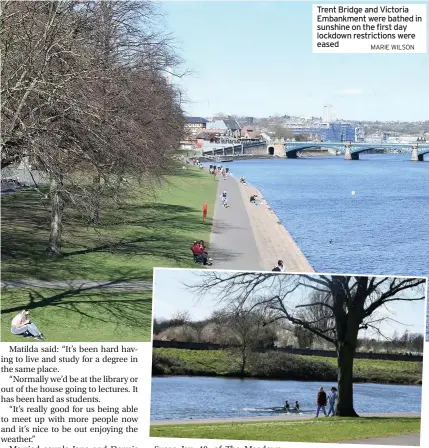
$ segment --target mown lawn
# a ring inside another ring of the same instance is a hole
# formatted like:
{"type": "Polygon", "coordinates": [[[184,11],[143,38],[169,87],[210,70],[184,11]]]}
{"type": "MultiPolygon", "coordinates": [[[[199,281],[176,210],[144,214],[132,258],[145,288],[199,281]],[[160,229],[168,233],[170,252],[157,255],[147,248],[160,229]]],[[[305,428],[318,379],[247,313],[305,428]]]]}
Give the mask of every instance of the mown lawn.
{"type": "MultiPolygon", "coordinates": [[[[153,368],[156,373],[175,374],[234,376],[238,374],[239,368],[239,355],[227,350],[194,350],[167,348],[154,348],[153,368]]],[[[336,358],[284,354],[272,352],[254,354],[248,361],[247,374],[252,377],[273,378],[285,378],[297,380],[336,380],[336,358]]],[[[401,384],[421,384],[422,374],[422,362],[378,360],[354,359],[354,381],[359,382],[371,382],[401,384]]]]}
{"type": "Polygon", "coordinates": [[[12,289],[2,293],[1,334],[1,342],[39,342],[35,339],[12,335],[10,331],[11,320],[20,311],[25,308],[30,310],[30,318],[46,336],[48,342],[150,342],[152,301],[151,292],[86,290],[61,290],[34,288],[28,289],[12,289]]]}
{"type": "Polygon", "coordinates": [[[340,442],[350,440],[415,433],[420,433],[420,418],[382,418],[362,417],[357,419],[337,417],[307,420],[295,421],[272,421],[235,423],[163,425],[152,425],[150,431],[151,437],[164,437],[187,438],[246,440],[265,441],[312,442],[340,442]]]}
{"type": "MultiPolygon", "coordinates": [[[[406,361],[394,361],[386,360],[364,359],[354,359],[354,373],[356,379],[377,382],[384,378],[384,381],[392,380],[398,382],[417,384],[421,384],[422,372],[422,362],[406,361]]],[[[306,356],[307,359],[313,359],[316,361],[323,361],[332,364],[333,366],[337,366],[337,362],[336,358],[331,358],[312,356],[306,356]]]]}
{"type": "Polygon", "coordinates": [[[45,255],[49,234],[50,203],[31,190],[2,198],[2,279],[30,278],[42,280],[64,279],[109,280],[152,280],[152,267],[195,267],[189,247],[191,242],[196,239],[209,240],[217,183],[206,171],[189,168],[167,178],[167,182],[157,189],[155,198],[149,194],[143,185],[130,185],[129,198],[118,208],[108,207],[103,210],[101,216],[101,225],[94,229],[86,224],[78,211],[70,207],[65,210],[64,227],[63,256],[57,259],[45,255]],[[202,225],[202,204],[208,202],[208,220],[202,225]]]}

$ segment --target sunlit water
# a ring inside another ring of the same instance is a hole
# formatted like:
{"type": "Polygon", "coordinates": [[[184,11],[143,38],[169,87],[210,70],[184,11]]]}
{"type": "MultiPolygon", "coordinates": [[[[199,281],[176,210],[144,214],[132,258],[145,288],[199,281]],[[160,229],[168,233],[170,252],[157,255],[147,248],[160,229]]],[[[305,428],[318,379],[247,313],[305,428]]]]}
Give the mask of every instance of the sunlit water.
{"type": "MultiPolygon", "coordinates": [[[[235,176],[242,176],[260,190],[317,272],[369,274],[429,275],[429,162],[411,162],[408,155],[360,155],[359,161],[346,161],[341,157],[323,157],[294,159],[275,159],[236,161],[227,165],[235,176]]],[[[429,318],[426,331],[429,335],[429,318]]]]}
{"type": "MultiPolygon", "coordinates": [[[[286,399],[293,404],[297,399],[304,413],[314,413],[317,393],[322,385],[327,391],[333,384],[314,382],[286,381],[250,379],[238,379],[203,377],[190,377],[175,376],[171,377],[152,377],[151,419],[155,420],[168,419],[186,419],[240,417],[279,415],[265,408],[281,407],[286,399]]],[[[421,386],[411,386],[371,384],[355,384],[354,389],[354,403],[358,413],[420,412],[421,402],[421,386]]]]}

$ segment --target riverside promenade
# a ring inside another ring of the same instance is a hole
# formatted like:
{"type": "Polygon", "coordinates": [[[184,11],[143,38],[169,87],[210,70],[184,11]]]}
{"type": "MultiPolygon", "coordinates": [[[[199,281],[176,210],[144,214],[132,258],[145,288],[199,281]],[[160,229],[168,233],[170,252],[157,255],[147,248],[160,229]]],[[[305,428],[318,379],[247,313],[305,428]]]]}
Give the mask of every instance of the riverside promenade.
{"type": "Polygon", "coordinates": [[[271,271],[280,259],[284,262],[286,272],[314,272],[312,267],[288,232],[263,198],[262,194],[254,186],[241,184],[234,176],[228,176],[225,180],[218,175],[217,199],[214,212],[212,233],[210,243],[210,252],[214,261],[213,268],[220,269],[265,270],[271,271]],[[223,191],[227,191],[229,207],[225,208],[221,205],[220,196],[223,191]],[[250,196],[256,194],[261,202],[256,206],[250,203],[250,196]]]}

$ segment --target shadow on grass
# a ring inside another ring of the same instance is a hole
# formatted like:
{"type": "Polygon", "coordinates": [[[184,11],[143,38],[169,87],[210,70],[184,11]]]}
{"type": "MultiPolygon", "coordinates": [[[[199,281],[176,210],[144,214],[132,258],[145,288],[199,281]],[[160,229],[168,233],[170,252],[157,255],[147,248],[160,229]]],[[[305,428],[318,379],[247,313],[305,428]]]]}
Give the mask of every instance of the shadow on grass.
{"type": "MultiPolygon", "coordinates": [[[[193,240],[203,238],[211,227],[211,219],[202,224],[200,210],[195,207],[164,203],[127,203],[116,209],[107,209],[102,213],[100,225],[96,228],[88,227],[77,210],[68,208],[66,214],[63,243],[63,254],[59,257],[50,257],[45,253],[49,236],[49,212],[39,196],[31,192],[4,199],[2,210],[2,251],[3,273],[5,278],[27,277],[40,279],[65,278],[108,279],[122,276],[122,280],[141,279],[151,278],[153,265],[193,267],[193,260],[189,247],[193,240]],[[124,270],[120,269],[124,266],[130,276],[123,279],[124,270]]],[[[195,176],[195,172],[190,172],[189,177],[195,176]]]]}
{"type": "Polygon", "coordinates": [[[93,286],[88,288],[72,289],[54,293],[50,290],[38,288],[16,289],[3,293],[2,302],[2,340],[8,340],[16,342],[26,342],[26,338],[14,336],[9,333],[10,322],[15,315],[24,308],[30,310],[30,316],[51,341],[79,340],[83,341],[136,340],[146,341],[150,340],[152,300],[150,291],[141,292],[129,291],[102,291],[93,286]]]}

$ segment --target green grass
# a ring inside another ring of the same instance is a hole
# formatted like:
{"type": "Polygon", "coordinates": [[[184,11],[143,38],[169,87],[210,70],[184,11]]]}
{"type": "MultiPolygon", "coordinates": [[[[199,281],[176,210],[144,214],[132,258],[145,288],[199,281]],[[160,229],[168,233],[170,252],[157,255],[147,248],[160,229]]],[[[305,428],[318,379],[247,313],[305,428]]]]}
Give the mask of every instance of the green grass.
{"type": "Polygon", "coordinates": [[[195,267],[189,247],[194,239],[209,240],[217,184],[207,172],[189,168],[167,178],[167,182],[156,191],[156,198],[150,198],[144,186],[136,186],[131,189],[127,202],[117,209],[110,206],[102,211],[100,226],[94,229],[86,225],[78,211],[70,207],[65,210],[63,248],[64,256],[58,258],[47,257],[45,253],[49,235],[49,203],[34,192],[30,191],[8,196],[2,200],[2,279],[31,278],[42,280],[65,279],[110,280],[151,280],[153,267],[195,267]],[[202,205],[204,201],[208,203],[209,215],[205,225],[202,224],[202,205]]]}
{"type": "Polygon", "coordinates": [[[364,417],[356,419],[336,417],[309,420],[293,421],[271,421],[236,423],[204,424],[160,425],[151,426],[150,437],[164,437],[237,440],[273,441],[304,442],[340,442],[350,440],[415,433],[420,433],[420,418],[374,418],[364,417]]]}
{"type": "MultiPolygon", "coordinates": [[[[355,379],[360,381],[383,382],[398,382],[406,384],[421,384],[422,374],[422,362],[408,361],[395,361],[385,360],[363,359],[354,359],[354,369],[355,379]]],[[[330,365],[336,366],[337,362],[336,358],[331,358],[312,356],[304,356],[308,359],[311,359],[315,361],[322,361],[332,364],[330,365]]]]}
{"type": "MultiPolygon", "coordinates": [[[[239,371],[239,355],[226,350],[194,350],[167,348],[154,348],[153,370],[154,374],[180,374],[218,376],[237,376],[239,371]]],[[[295,355],[274,352],[254,353],[249,359],[246,375],[253,377],[320,381],[318,380],[336,380],[336,358],[295,355]]],[[[354,382],[366,382],[400,384],[421,384],[422,374],[422,362],[355,359],[354,364],[354,382]]]]}
{"type": "Polygon", "coordinates": [[[1,336],[1,342],[31,342],[37,340],[11,334],[10,325],[12,318],[21,310],[25,308],[30,310],[30,318],[47,337],[48,342],[146,342],[150,341],[152,303],[150,291],[138,292],[129,292],[90,290],[58,290],[33,288],[31,289],[12,289],[2,293],[1,336]]]}

